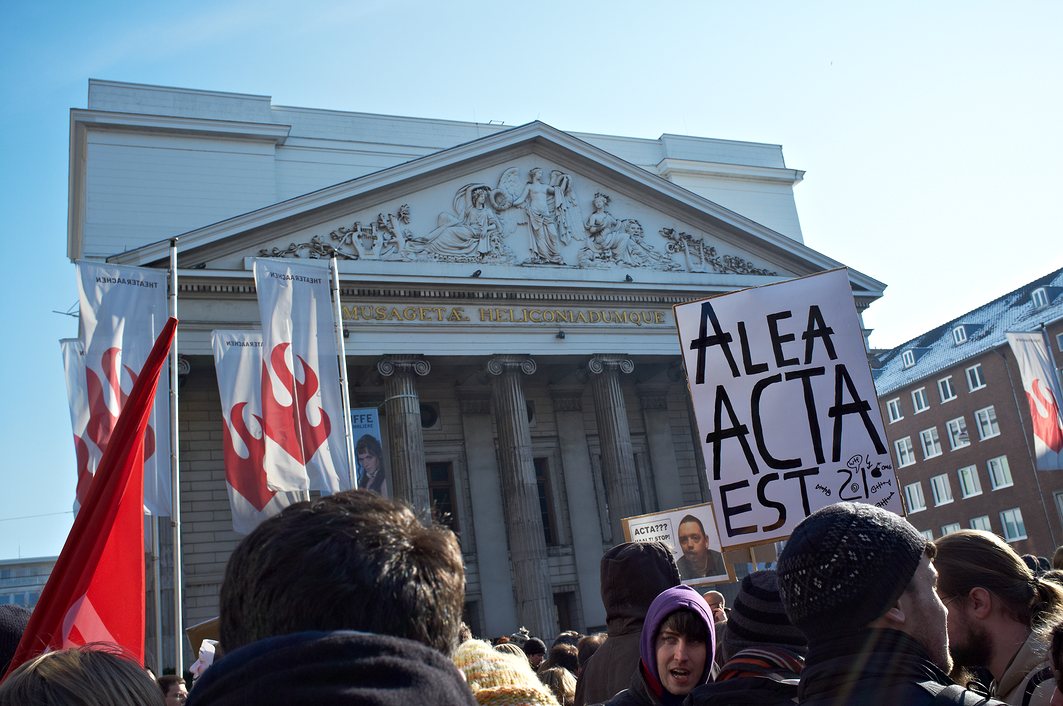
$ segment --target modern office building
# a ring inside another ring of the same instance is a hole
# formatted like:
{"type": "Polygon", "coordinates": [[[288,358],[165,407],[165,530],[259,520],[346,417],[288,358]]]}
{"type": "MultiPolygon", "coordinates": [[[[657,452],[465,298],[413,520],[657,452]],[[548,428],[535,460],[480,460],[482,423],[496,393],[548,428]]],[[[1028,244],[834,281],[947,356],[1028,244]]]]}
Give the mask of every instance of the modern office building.
{"type": "Polygon", "coordinates": [[[32,610],[36,604],[56,562],[57,557],[40,557],[0,560],[0,605],[11,604],[20,605],[32,610]]]}
{"type": "Polygon", "coordinates": [[[932,539],[962,528],[989,530],[1003,536],[1018,552],[1049,556],[1063,540],[1063,471],[1034,471],[1031,414],[1016,361],[1004,335],[1008,332],[1037,331],[1045,327],[1057,374],[1063,360],[1063,270],[1057,270],[879,356],[875,379],[883,417],[910,521],[932,539]]]}
{"type": "MultiPolygon", "coordinates": [[[[621,539],[620,518],[707,500],[671,308],[676,303],[841,267],[840,263],[804,244],[793,193],[804,174],[784,164],[781,146],[665,134],[655,139],[568,133],[536,121],[519,127],[277,106],[262,96],[91,81],[87,107],[71,112],[68,257],[166,268],[168,239],[179,236],[181,388],[180,413],[185,624],[215,616],[225,562],[239,538],[231,529],[222,457],[222,418],[210,342],[211,330],[259,327],[251,263],[256,256],[310,258],[338,254],[350,393],[354,406],[380,408],[391,486],[409,488],[407,500],[434,506],[459,534],[467,570],[467,619],[479,635],[509,634],[520,624],[542,635],[605,625],[598,584],[602,551],[621,539]]],[[[883,294],[884,284],[850,269],[851,286],[860,311],[883,294]]]]}

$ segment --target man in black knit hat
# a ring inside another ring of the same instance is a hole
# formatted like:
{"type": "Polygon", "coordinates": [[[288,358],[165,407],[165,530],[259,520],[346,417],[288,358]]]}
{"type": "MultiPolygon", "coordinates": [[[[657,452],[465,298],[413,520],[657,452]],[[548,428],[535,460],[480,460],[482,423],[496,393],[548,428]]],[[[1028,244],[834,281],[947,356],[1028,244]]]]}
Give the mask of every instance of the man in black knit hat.
{"type": "Polygon", "coordinates": [[[792,623],[807,636],[809,650],[797,693],[802,706],[878,705],[951,703],[958,704],[1001,704],[955,684],[946,676],[952,667],[946,631],[946,609],[936,592],[937,573],[932,563],[936,549],[910,523],[895,514],[870,505],[843,502],[818,510],[796,527],[781,555],[777,568],[782,601],[792,623]]]}

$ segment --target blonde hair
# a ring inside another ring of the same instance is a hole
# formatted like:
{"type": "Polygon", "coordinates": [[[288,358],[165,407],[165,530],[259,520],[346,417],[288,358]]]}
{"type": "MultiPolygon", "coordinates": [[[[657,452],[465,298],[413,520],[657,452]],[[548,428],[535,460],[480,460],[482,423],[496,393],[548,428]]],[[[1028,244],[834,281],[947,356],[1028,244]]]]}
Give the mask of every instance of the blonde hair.
{"type": "Polygon", "coordinates": [[[21,665],[0,686],[0,706],[164,706],[164,698],[158,685],[136,661],[117,645],[106,643],[92,643],[84,646],[47,653],[21,665]]]}
{"type": "Polygon", "coordinates": [[[552,691],[560,706],[572,706],[575,700],[576,680],[569,670],[562,667],[552,667],[538,673],[539,679],[552,691]]]}

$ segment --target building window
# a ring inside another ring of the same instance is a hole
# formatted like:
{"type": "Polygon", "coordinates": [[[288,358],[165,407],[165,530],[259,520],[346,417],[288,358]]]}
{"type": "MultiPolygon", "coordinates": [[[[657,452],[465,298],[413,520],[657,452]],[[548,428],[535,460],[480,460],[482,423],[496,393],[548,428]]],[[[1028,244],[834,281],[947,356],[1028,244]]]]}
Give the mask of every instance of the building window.
{"type": "Polygon", "coordinates": [[[962,498],[967,498],[980,495],[982,491],[976,465],[972,465],[958,469],[958,475],[962,498]]]}
{"type": "Polygon", "coordinates": [[[920,534],[928,541],[934,541],[934,536],[933,531],[929,529],[924,530],[920,530],[920,534]]]}
{"type": "Polygon", "coordinates": [[[429,462],[426,466],[429,483],[429,492],[433,516],[437,522],[449,528],[457,534],[460,530],[456,510],[456,494],[454,484],[453,464],[449,462],[429,462]]]}
{"type": "Polygon", "coordinates": [[[903,415],[900,406],[899,398],[895,398],[887,401],[887,409],[889,420],[892,423],[903,419],[903,415]]]}
{"type": "Polygon", "coordinates": [[[956,394],[952,382],[952,376],[948,376],[948,377],[938,380],[937,384],[939,392],[940,400],[942,403],[950,401],[956,398],[956,394]]]}
{"type": "Polygon", "coordinates": [[[983,374],[981,364],[977,364],[966,369],[966,375],[969,391],[974,391],[985,387],[986,383],[983,374]]]}
{"type": "Polygon", "coordinates": [[[929,408],[929,405],[926,393],[925,388],[920,388],[912,392],[912,396],[914,411],[916,414],[925,411],[929,408]]]}
{"type": "Polygon", "coordinates": [[[942,536],[946,536],[953,533],[957,532],[961,530],[961,525],[958,523],[949,523],[941,527],[942,536]]]}
{"type": "Polygon", "coordinates": [[[913,367],[915,364],[915,358],[913,350],[905,350],[902,354],[902,362],[905,369],[913,367]]]}
{"type": "Polygon", "coordinates": [[[1057,345],[1057,349],[1063,353],[1063,333],[1061,333],[1056,336],[1057,345]]]}
{"type": "Polygon", "coordinates": [[[963,343],[967,340],[967,336],[965,328],[962,324],[953,329],[953,336],[955,344],[959,345],[963,343]]]}
{"type": "Polygon", "coordinates": [[[1056,492],[1054,496],[1055,498],[1057,510],[1059,513],[1062,520],[1063,518],[1063,492],[1056,492]]]}
{"type": "Polygon", "coordinates": [[[975,412],[975,416],[980,438],[982,440],[998,436],[1000,433],[994,406],[990,406],[975,412]]]}
{"type": "Polygon", "coordinates": [[[548,459],[544,457],[534,458],[534,465],[538,490],[539,504],[541,513],[546,545],[553,546],[559,543],[558,539],[557,522],[552,499],[553,497],[549,471],[548,459]]]}
{"type": "Polygon", "coordinates": [[[919,481],[906,485],[904,491],[909,514],[926,509],[926,504],[920,480],[919,481]]]}
{"type": "Polygon", "coordinates": [[[987,467],[990,477],[992,490],[997,490],[1014,485],[1008,462],[1006,456],[999,456],[1001,457],[992,458],[987,461],[987,467]]]}
{"type": "Polygon", "coordinates": [[[970,528],[976,530],[980,530],[988,532],[992,532],[989,515],[983,515],[971,519],[970,524],[970,528]]]}
{"type": "Polygon", "coordinates": [[[949,479],[947,474],[941,474],[933,477],[930,479],[935,506],[945,505],[953,502],[953,497],[950,484],[949,479]]]}
{"type": "Polygon", "coordinates": [[[970,445],[970,441],[967,429],[965,418],[961,417],[947,422],[946,426],[951,450],[956,450],[970,445]]]}
{"type": "Polygon", "coordinates": [[[1033,291],[1031,297],[1034,308],[1039,309],[1048,305],[1048,298],[1046,290],[1042,287],[1033,291]]]}
{"type": "Polygon", "coordinates": [[[1000,514],[1004,537],[1006,541],[1011,542],[1026,539],[1027,536],[1020,508],[1013,508],[1001,512],[1000,514]]]}
{"type": "Polygon", "coordinates": [[[942,448],[936,427],[921,431],[920,434],[924,458],[925,460],[942,454],[942,448]]]}
{"type": "Polygon", "coordinates": [[[905,437],[895,442],[895,449],[897,464],[898,468],[906,467],[915,463],[914,448],[912,443],[910,437],[905,437]]]}

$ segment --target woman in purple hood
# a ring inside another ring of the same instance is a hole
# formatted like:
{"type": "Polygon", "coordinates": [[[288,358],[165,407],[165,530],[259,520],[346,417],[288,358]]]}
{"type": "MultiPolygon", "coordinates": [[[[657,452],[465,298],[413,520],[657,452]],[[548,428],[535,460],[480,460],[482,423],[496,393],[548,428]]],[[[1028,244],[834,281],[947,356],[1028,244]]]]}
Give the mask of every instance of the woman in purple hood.
{"type": "Polygon", "coordinates": [[[631,680],[629,688],[621,692],[608,702],[607,706],[678,706],[694,688],[709,681],[715,649],[714,623],[710,609],[702,597],[693,589],[681,585],[663,591],[654,600],[648,610],[640,638],[640,663],[631,680]]]}

